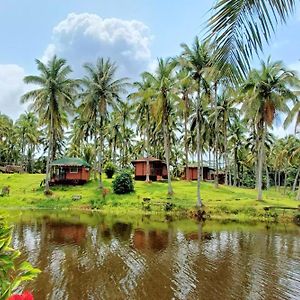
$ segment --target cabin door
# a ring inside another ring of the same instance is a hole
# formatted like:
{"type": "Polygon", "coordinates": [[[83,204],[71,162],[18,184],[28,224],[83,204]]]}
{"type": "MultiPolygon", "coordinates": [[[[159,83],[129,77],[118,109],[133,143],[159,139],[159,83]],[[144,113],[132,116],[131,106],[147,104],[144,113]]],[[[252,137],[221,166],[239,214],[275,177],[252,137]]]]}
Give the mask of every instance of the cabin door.
{"type": "Polygon", "coordinates": [[[65,180],[66,178],[66,169],[64,168],[60,168],[59,173],[59,180],[65,180]]]}

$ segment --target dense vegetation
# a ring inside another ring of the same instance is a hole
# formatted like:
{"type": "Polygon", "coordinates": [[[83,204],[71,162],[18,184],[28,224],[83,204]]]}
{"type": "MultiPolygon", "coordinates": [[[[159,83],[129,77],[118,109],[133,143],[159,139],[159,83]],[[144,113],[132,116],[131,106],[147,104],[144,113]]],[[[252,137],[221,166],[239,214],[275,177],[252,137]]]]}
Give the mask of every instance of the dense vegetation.
{"type": "MultiPolygon", "coordinates": [[[[35,88],[23,95],[21,101],[30,103],[29,112],[23,113],[15,123],[6,115],[0,115],[0,160],[2,164],[23,164],[28,172],[46,172],[45,191],[49,190],[50,162],[61,155],[81,157],[94,166],[94,170],[98,172],[99,188],[103,188],[102,172],[104,164],[111,162],[119,168],[128,168],[132,159],[142,156],[153,156],[166,160],[168,176],[168,192],[170,196],[174,193],[171,178],[180,177],[183,168],[187,169],[190,162],[196,161],[198,165],[197,206],[202,207],[200,182],[203,177],[203,165],[215,168],[215,187],[218,188],[218,179],[220,174],[225,177],[225,185],[257,187],[257,199],[262,201],[262,190],[271,186],[291,188],[294,192],[298,186],[297,199],[300,199],[299,162],[299,140],[296,134],[280,139],[269,133],[277,118],[285,119],[284,126],[288,126],[295,119],[297,128],[300,110],[298,96],[299,80],[296,73],[285,68],[283,62],[267,60],[256,70],[250,70],[250,60],[254,51],[262,50],[262,40],[269,40],[275,24],[280,20],[284,22],[294,9],[295,1],[235,1],[229,0],[218,2],[214,8],[214,13],[208,24],[209,35],[202,42],[196,37],[192,45],[182,44],[182,51],[176,58],[158,59],[154,73],[144,72],[138,81],[133,83],[127,78],[118,78],[117,65],[109,59],[100,58],[94,63],[88,63],[83,66],[84,78],[72,79],[72,70],[66,60],[55,56],[47,63],[36,60],[39,74],[24,77],[26,83],[34,84],[35,88]],[[47,154],[38,158],[42,151],[47,154]]],[[[149,182],[149,166],[145,181],[149,182]]]]}

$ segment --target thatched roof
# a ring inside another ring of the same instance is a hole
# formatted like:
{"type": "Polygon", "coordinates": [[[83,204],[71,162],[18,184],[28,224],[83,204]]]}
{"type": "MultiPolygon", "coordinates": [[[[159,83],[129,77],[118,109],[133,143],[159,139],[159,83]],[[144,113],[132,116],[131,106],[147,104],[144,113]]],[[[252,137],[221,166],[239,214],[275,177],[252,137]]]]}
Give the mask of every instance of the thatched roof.
{"type": "Polygon", "coordinates": [[[51,164],[51,166],[81,166],[90,167],[90,166],[85,160],[78,158],[70,158],[66,157],[64,158],[58,159],[53,161],[51,164]]]}

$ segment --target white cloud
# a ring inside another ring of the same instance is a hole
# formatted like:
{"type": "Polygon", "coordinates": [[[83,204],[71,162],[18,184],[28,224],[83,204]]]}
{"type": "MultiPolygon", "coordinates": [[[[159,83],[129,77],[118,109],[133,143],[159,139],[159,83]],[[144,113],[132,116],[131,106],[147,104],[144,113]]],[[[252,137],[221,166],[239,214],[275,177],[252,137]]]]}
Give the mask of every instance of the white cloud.
{"type": "Polygon", "coordinates": [[[23,82],[24,75],[25,77],[25,72],[23,68],[17,65],[13,64],[0,64],[0,112],[6,114],[15,120],[25,109],[25,105],[21,105],[20,98],[26,90],[26,86],[23,82]]]}
{"type": "Polygon", "coordinates": [[[295,71],[299,74],[297,75],[300,76],[300,62],[299,60],[295,62],[289,65],[288,64],[288,69],[295,71]]]}
{"type": "Polygon", "coordinates": [[[119,73],[123,76],[130,77],[136,77],[147,68],[151,61],[150,43],[152,38],[150,34],[149,29],[144,23],[134,20],[125,20],[114,18],[110,18],[104,19],[95,14],[84,13],[80,14],[70,13],[66,18],[54,27],[53,32],[52,41],[46,49],[42,57],[42,61],[47,61],[54,54],[66,58],[71,65],[76,75],[82,74],[82,67],[83,63],[88,62],[94,63],[98,57],[109,57],[118,64],[119,73]]]}

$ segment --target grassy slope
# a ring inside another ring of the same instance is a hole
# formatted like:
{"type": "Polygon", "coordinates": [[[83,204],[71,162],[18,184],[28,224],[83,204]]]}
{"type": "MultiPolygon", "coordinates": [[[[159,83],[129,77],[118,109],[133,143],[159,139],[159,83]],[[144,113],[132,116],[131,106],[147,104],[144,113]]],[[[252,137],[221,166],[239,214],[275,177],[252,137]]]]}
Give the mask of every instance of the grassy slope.
{"type": "MultiPolygon", "coordinates": [[[[10,185],[10,197],[0,197],[0,207],[7,208],[90,208],[92,199],[96,203],[99,208],[105,212],[110,212],[122,214],[130,212],[135,213],[142,212],[142,199],[146,197],[151,198],[151,212],[163,212],[164,203],[172,201],[176,204],[178,214],[183,209],[189,210],[194,208],[196,201],[195,197],[196,193],[196,182],[174,181],[173,185],[175,193],[172,200],[167,198],[167,183],[157,183],[147,184],[143,182],[135,182],[135,193],[128,195],[116,195],[112,193],[111,186],[111,180],[104,179],[104,184],[110,191],[105,200],[102,199],[101,193],[97,188],[97,183],[92,181],[83,186],[57,187],[53,188],[53,195],[49,197],[44,196],[43,189],[39,188],[39,184],[45,175],[17,174],[0,174],[0,189],[6,185],[10,185]],[[81,195],[82,199],[78,201],[72,201],[72,195],[81,195]]],[[[265,219],[265,213],[262,207],[269,206],[280,206],[297,207],[300,203],[294,200],[294,195],[284,195],[272,189],[264,192],[264,201],[260,202],[256,201],[256,190],[221,186],[218,190],[210,183],[201,183],[203,201],[206,209],[213,218],[246,220],[253,219],[265,219]]],[[[282,210],[276,212],[281,216],[290,217],[295,211],[287,211],[283,214],[282,210]]]]}

